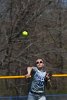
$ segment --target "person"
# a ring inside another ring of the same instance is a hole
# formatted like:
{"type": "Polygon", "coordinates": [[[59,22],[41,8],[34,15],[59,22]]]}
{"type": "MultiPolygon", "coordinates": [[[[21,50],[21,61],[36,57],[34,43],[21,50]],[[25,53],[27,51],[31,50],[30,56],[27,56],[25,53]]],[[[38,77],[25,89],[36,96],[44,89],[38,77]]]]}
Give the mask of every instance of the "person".
{"type": "Polygon", "coordinates": [[[28,67],[27,66],[27,71],[26,78],[28,78],[33,75],[31,75],[32,71],[33,71],[34,74],[32,79],[31,86],[29,91],[28,98],[27,100],[46,100],[45,92],[45,88],[44,88],[46,84],[45,83],[46,77],[49,82],[50,82],[49,76],[47,72],[45,71],[44,67],[44,63],[43,59],[37,59],[36,62],[36,66],[28,67]]]}

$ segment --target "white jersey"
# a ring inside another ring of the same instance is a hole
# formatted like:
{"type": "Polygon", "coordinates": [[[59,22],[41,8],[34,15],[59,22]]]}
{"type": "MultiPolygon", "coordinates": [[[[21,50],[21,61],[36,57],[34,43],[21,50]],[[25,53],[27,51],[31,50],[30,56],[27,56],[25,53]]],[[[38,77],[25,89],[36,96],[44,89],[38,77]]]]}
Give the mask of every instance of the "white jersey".
{"type": "Polygon", "coordinates": [[[37,67],[33,67],[33,69],[35,73],[33,77],[33,78],[31,86],[31,91],[37,93],[44,93],[44,89],[45,81],[46,71],[40,70],[39,71],[37,67]]]}

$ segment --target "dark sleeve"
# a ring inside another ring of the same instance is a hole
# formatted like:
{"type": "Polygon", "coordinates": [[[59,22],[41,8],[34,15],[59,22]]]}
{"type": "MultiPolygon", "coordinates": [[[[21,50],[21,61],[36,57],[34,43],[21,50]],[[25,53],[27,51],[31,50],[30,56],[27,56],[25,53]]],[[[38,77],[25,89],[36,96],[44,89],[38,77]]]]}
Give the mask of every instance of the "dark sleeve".
{"type": "Polygon", "coordinates": [[[28,92],[29,92],[31,88],[31,84],[35,73],[35,71],[36,70],[32,69],[31,74],[31,78],[28,78],[28,84],[29,82],[28,88],[28,92]]]}
{"type": "Polygon", "coordinates": [[[32,69],[31,73],[31,77],[32,79],[36,71],[33,69],[32,69]]]}
{"type": "Polygon", "coordinates": [[[33,71],[37,72],[36,71],[38,70],[37,67],[32,67],[33,71]]]}

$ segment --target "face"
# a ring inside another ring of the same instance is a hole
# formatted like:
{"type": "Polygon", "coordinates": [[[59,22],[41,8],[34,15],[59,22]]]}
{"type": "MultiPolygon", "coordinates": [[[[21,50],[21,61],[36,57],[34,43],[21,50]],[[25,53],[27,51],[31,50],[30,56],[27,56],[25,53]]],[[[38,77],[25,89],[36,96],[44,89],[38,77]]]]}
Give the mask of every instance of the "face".
{"type": "Polygon", "coordinates": [[[42,59],[37,59],[36,62],[37,67],[40,69],[44,67],[44,64],[42,59]]]}

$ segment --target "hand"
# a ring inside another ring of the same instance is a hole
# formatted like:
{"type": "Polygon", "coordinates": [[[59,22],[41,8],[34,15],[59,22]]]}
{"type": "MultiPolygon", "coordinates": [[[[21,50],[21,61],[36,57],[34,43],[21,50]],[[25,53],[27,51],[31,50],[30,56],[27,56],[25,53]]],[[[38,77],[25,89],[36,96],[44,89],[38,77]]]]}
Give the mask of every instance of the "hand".
{"type": "Polygon", "coordinates": [[[48,72],[46,75],[47,80],[48,79],[50,79],[49,74],[48,72]]]}
{"type": "Polygon", "coordinates": [[[26,74],[25,76],[26,78],[30,78],[32,76],[30,74],[26,74]]]}

